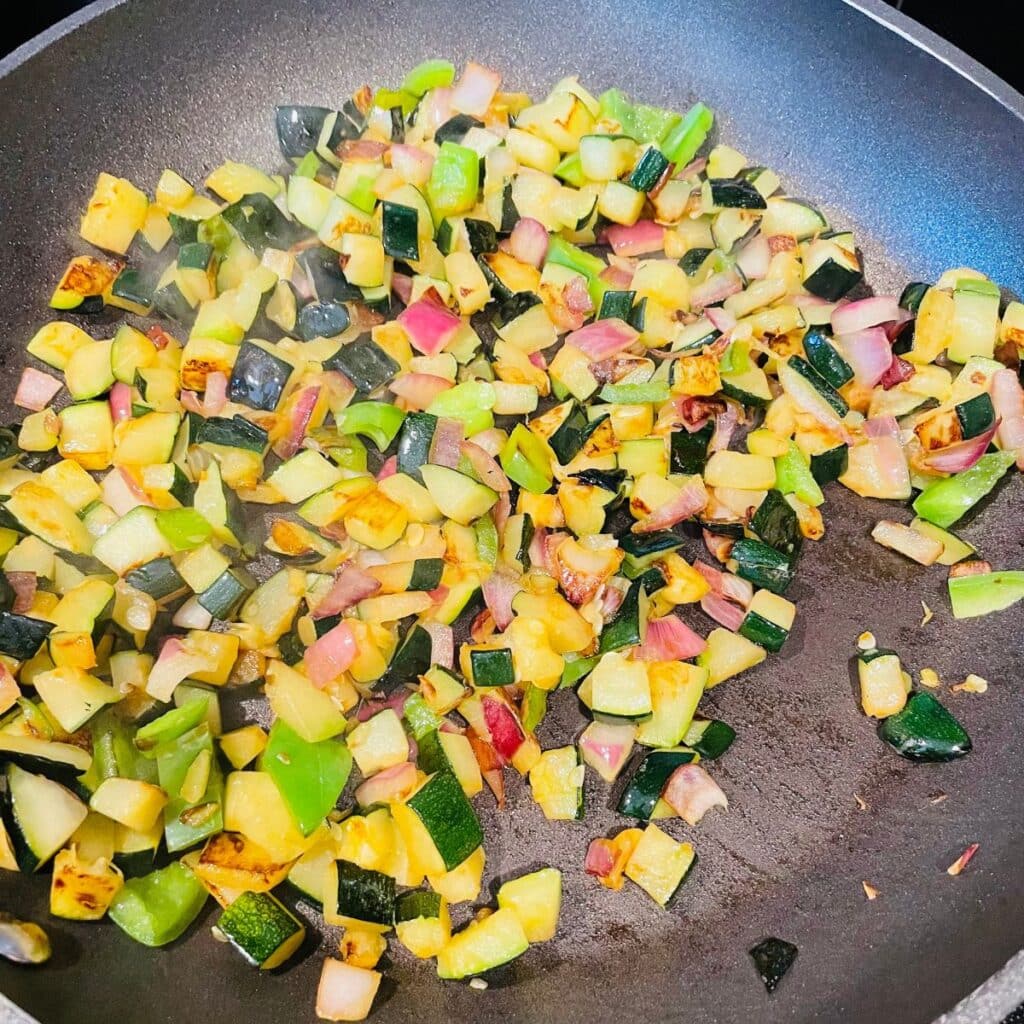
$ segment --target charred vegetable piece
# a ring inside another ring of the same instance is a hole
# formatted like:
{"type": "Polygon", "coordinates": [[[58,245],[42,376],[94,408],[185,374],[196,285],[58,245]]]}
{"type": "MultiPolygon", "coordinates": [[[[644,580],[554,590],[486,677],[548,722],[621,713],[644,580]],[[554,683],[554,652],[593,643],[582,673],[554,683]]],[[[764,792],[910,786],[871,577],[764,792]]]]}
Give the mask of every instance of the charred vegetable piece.
{"type": "Polygon", "coordinates": [[[784,940],[772,937],[766,939],[749,951],[764,985],[769,994],[773,993],[782,979],[793,965],[798,953],[798,947],[784,940]]]}

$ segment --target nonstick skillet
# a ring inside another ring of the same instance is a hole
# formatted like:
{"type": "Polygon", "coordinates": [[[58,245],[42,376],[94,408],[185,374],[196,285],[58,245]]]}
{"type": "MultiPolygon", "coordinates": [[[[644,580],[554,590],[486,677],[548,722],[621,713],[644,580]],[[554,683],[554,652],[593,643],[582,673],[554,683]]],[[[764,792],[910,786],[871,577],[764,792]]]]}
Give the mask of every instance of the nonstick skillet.
{"type": "MultiPolygon", "coordinates": [[[[837,491],[829,533],[804,559],[794,595],[803,613],[787,653],[768,668],[714,691],[713,708],[740,733],[718,775],[733,799],[730,812],[708,818],[697,835],[701,866],[674,912],[664,914],[638,891],[610,894],[589,883],[580,869],[588,840],[614,823],[605,789],[590,788],[586,822],[543,824],[517,810],[531,798],[514,788],[505,814],[482,810],[490,845],[489,882],[546,862],[566,869],[566,899],[558,941],[533,949],[482,992],[437,980],[431,967],[397,959],[373,1020],[546,1022],[661,1021],[930,1021],[1004,964],[1024,943],[1024,856],[1020,843],[1024,614],[954,624],[946,612],[922,629],[920,600],[945,609],[944,582],[872,546],[866,534],[884,506],[837,491]],[[879,744],[855,702],[847,661],[854,636],[867,627],[900,651],[909,666],[935,668],[944,679],[977,671],[993,682],[984,697],[961,697],[955,708],[976,743],[971,757],[949,765],[912,766],[879,744]],[[769,999],[745,950],[769,934],[799,945],[797,965],[769,999]],[[952,879],[943,870],[972,841],[982,846],[969,871],[952,879]],[[860,884],[866,878],[882,895],[868,903],[860,884]]],[[[908,278],[932,279],[948,265],[974,265],[1019,293],[1024,292],[1020,239],[1024,201],[1024,99],[949,48],[927,53],[904,18],[894,32],[854,7],[824,0],[677,2],[454,3],[226,0],[100,2],[0,64],[0,263],[5,307],[0,344],[0,406],[9,416],[26,340],[43,320],[52,284],[76,247],[75,226],[96,174],[105,169],[150,183],[166,165],[198,180],[225,156],[276,166],[272,105],[285,101],[336,104],[364,81],[385,81],[428,55],[479,59],[528,91],[575,71],[600,88],[616,84],[649,102],[680,108],[700,97],[717,111],[721,136],[779,171],[790,192],[818,200],[862,239],[869,281],[881,292],[908,278]]],[[[0,989],[44,1022],[311,1021],[319,958],[312,955],[281,975],[260,976],[209,935],[209,913],[174,947],[154,952],[133,944],[114,928],[48,921],[56,956],[42,972],[0,965],[0,989]]],[[[1018,476],[975,512],[962,532],[1001,565],[1024,564],[1023,482],[1018,476]]],[[[46,879],[0,874],[0,906],[26,917],[45,918],[46,879]]],[[[566,700],[545,723],[544,745],[578,730],[576,709],[566,700]]]]}

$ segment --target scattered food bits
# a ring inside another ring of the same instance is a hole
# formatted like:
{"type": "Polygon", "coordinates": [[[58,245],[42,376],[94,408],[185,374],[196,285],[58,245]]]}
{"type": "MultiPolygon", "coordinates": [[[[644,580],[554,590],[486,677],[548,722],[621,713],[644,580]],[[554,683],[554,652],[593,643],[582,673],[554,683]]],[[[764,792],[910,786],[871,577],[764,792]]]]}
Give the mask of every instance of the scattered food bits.
{"type": "Polygon", "coordinates": [[[484,978],[475,977],[469,981],[468,986],[473,989],[479,991],[485,991],[488,987],[488,983],[484,978]]]}
{"type": "Polygon", "coordinates": [[[866,897],[868,901],[874,901],[879,895],[879,890],[871,884],[865,880],[866,881],[862,881],[862,886],[866,897]]]}
{"type": "Polygon", "coordinates": [[[919,681],[922,686],[934,689],[940,687],[940,680],[936,671],[930,668],[925,668],[920,671],[919,677],[919,681]]]}
{"type": "Polygon", "coordinates": [[[961,692],[981,694],[986,692],[989,685],[987,680],[971,672],[962,683],[956,684],[951,687],[952,691],[957,693],[961,692]]]}
{"type": "Polygon", "coordinates": [[[920,624],[922,627],[928,624],[934,616],[934,613],[925,601],[921,600],[921,604],[923,612],[923,616],[920,624]]]}
{"type": "Polygon", "coordinates": [[[934,794],[929,798],[929,802],[934,805],[936,805],[945,802],[948,798],[948,794],[943,792],[939,792],[934,794]]]}
{"type": "Polygon", "coordinates": [[[867,811],[869,807],[868,803],[858,794],[854,794],[854,798],[860,811],[867,811]]]}
{"type": "Polygon", "coordinates": [[[798,953],[797,946],[775,937],[771,937],[749,950],[762,981],[769,994],[773,993],[781,980],[793,965],[798,953]]]}
{"type": "Polygon", "coordinates": [[[960,875],[970,862],[979,849],[980,844],[976,843],[971,843],[964,851],[947,869],[947,874],[954,877],[960,875]]]}
{"type": "Polygon", "coordinates": [[[991,564],[986,561],[975,560],[958,563],[950,567],[949,576],[950,579],[974,575],[983,575],[991,572],[991,564]]]}
{"type": "Polygon", "coordinates": [[[221,929],[215,925],[209,929],[214,940],[220,943],[226,943],[229,941],[227,937],[221,929]]]}
{"type": "Polygon", "coordinates": [[[868,651],[875,649],[877,645],[875,635],[869,631],[864,631],[857,637],[857,646],[859,650],[868,651]]]}

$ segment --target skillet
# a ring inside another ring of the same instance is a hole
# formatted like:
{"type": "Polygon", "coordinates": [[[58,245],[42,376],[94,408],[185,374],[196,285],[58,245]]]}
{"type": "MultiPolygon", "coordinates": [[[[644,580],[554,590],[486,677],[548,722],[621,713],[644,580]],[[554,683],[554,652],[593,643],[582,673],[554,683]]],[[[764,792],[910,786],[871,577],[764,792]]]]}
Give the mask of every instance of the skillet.
{"type": "MultiPolygon", "coordinates": [[[[716,774],[732,800],[729,813],[710,816],[695,835],[701,863],[675,910],[664,914],[637,890],[608,894],[580,870],[589,838],[616,825],[605,787],[589,787],[585,822],[545,823],[517,786],[503,815],[481,806],[490,862],[486,884],[548,862],[565,868],[566,896],[559,939],[535,949],[494,979],[487,993],[436,980],[430,967],[396,954],[373,1018],[385,1021],[645,1022],[930,1021],[997,969],[1024,943],[1024,859],[1018,839],[1022,769],[1019,677],[1024,666],[1024,617],[1019,608],[985,620],[955,624],[946,610],[943,579],[869,543],[867,531],[891,507],[832,489],[828,533],[804,558],[792,595],[802,613],[784,657],[715,691],[708,710],[735,726],[740,736],[716,774]],[[971,757],[948,765],[911,766],[882,746],[857,708],[848,666],[853,638],[870,627],[914,669],[931,666],[948,682],[977,671],[993,682],[987,695],[946,695],[975,741],[971,757]],[[799,945],[797,965],[769,1000],[745,951],[769,934],[799,945]],[[955,880],[943,871],[971,841],[982,845],[970,869],[955,880]],[[935,621],[920,629],[921,598],[938,611],[935,621]],[[865,901],[862,879],[881,890],[879,900],[865,901]]],[[[779,0],[765,8],[734,0],[526,3],[302,0],[101,1],[0,64],[0,247],[5,313],[0,345],[0,407],[9,419],[26,341],[46,317],[46,299],[67,259],[80,248],[76,220],[100,169],[152,184],[166,165],[199,180],[225,157],[278,166],[271,107],[277,102],[338,103],[364,81],[386,83],[424,57],[474,58],[501,70],[512,87],[534,92],[577,70],[598,89],[617,84],[647,102],[683,109],[699,97],[717,110],[720,137],[779,171],[789,192],[823,202],[829,217],[857,231],[871,284],[888,292],[908,279],[933,280],[947,265],[974,265],[1017,293],[1024,292],[1019,236],[1024,205],[1024,99],[983,71],[971,82],[957,71],[972,63],[947,46],[938,59],[916,42],[913,23],[895,18],[900,34],[838,0],[779,0]]],[[[34,972],[0,964],[0,989],[45,1023],[311,1020],[319,957],[310,938],[305,959],[283,975],[260,976],[209,936],[210,909],[182,940],[161,952],[137,947],[113,927],[46,921],[56,948],[50,967],[34,972]]],[[[1023,481],[1016,476],[968,520],[962,534],[999,568],[1024,565],[1023,481]]],[[[1,874],[0,907],[44,920],[47,880],[1,874]]],[[[578,731],[577,710],[565,699],[542,726],[542,746],[578,731]]],[[[85,324],[97,336],[111,333],[109,322],[85,324]]]]}

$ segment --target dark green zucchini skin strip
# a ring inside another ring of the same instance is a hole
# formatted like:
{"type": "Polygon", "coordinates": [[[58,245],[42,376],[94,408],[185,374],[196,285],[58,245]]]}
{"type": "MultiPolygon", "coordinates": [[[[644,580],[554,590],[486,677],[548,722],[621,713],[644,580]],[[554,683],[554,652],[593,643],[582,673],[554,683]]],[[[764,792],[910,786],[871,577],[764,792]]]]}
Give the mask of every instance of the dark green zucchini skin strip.
{"type": "Polygon", "coordinates": [[[800,530],[797,514],[778,490],[768,490],[765,498],[757,510],[750,524],[751,530],[766,544],[790,558],[794,558],[800,551],[803,539],[800,530]]]}
{"type": "Polygon", "coordinates": [[[759,541],[740,537],[733,546],[732,557],[738,564],[736,574],[754,584],[780,595],[785,592],[795,575],[792,560],[786,555],[759,541]]]}
{"type": "Polygon", "coordinates": [[[654,750],[646,755],[624,788],[617,807],[619,813],[642,820],[649,820],[656,804],[671,775],[679,766],[694,761],[697,755],[694,751],[654,750]]]}
{"type": "Polygon", "coordinates": [[[880,737],[902,756],[912,761],[925,762],[945,762],[965,756],[972,750],[972,741],[960,723],[932,694],[921,691],[911,694],[905,707],[899,712],[883,720],[878,727],[880,737]]]}
{"type": "Polygon", "coordinates": [[[773,993],[779,983],[792,966],[798,954],[798,948],[785,940],[769,937],[749,951],[759,975],[769,994],[773,993]]]}
{"type": "Polygon", "coordinates": [[[276,409],[292,371],[291,365],[247,340],[241,344],[229,382],[229,400],[255,409],[270,411],[276,409]]]}
{"type": "Polygon", "coordinates": [[[376,924],[390,925],[394,923],[396,895],[394,878],[383,873],[362,868],[348,861],[338,860],[337,865],[338,881],[337,908],[340,915],[376,924]]]}

